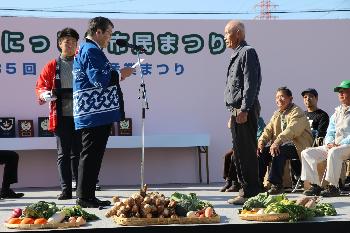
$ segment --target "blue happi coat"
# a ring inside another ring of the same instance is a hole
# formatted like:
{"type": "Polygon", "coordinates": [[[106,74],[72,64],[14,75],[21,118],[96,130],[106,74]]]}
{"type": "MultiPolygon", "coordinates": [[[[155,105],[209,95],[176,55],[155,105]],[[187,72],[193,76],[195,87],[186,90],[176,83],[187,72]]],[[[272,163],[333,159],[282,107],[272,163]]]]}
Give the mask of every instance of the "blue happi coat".
{"type": "Polygon", "coordinates": [[[73,111],[75,126],[76,129],[89,128],[109,124],[121,119],[122,104],[120,101],[116,84],[117,83],[118,75],[113,69],[109,61],[103,52],[96,43],[86,38],[86,42],[82,43],[80,46],[78,54],[75,56],[73,66],[73,111]]]}

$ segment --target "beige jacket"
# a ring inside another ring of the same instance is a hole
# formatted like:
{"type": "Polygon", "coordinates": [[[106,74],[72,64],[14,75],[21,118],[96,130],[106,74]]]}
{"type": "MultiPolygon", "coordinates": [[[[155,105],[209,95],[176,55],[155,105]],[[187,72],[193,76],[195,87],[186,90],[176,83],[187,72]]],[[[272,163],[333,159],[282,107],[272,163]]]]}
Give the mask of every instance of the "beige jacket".
{"type": "Polygon", "coordinates": [[[275,144],[281,145],[286,142],[292,142],[295,146],[297,150],[300,159],[301,151],[308,147],[312,147],[313,139],[310,126],[308,121],[302,109],[293,103],[284,113],[277,111],[274,113],[269,123],[265,127],[263,132],[258,141],[260,142],[262,141],[265,145],[270,142],[275,144]],[[285,121],[286,127],[282,132],[281,120],[284,114],[285,121]]]}

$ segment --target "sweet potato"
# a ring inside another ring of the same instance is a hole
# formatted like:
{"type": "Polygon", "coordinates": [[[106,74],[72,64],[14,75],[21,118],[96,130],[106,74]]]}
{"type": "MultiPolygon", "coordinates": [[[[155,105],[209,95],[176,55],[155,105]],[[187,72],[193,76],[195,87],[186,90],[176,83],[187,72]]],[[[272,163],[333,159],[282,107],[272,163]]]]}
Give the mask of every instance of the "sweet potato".
{"type": "Polygon", "coordinates": [[[205,217],[212,217],[213,215],[214,210],[213,209],[212,207],[208,207],[206,208],[204,213],[205,217]]]}
{"type": "Polygon", "coordinates": [[[303,206],[311,199],[313,198],[311,197],[302,197],[298,199],[297,198],[296,204],[299,205],[303,206]]]}

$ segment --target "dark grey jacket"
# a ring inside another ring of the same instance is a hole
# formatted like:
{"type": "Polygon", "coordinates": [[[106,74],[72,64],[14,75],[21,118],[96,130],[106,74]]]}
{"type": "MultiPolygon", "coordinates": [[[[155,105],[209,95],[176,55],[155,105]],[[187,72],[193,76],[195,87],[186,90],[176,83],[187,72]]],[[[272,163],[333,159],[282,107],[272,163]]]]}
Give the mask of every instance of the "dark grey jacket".
{"type": "Polygon", "coordinates": [[[225,101],[226,105],[229,109],[232,108],[240,109],[242,111],[248,111],[252,108],[253,104],[257,102],[262,78],[261,75],[261,70],[258,56],[254,48],[248,45],[244,40],[234,51],[231,57],[230,64],[228,68],[226,86],[224,94],[225,101]]]}

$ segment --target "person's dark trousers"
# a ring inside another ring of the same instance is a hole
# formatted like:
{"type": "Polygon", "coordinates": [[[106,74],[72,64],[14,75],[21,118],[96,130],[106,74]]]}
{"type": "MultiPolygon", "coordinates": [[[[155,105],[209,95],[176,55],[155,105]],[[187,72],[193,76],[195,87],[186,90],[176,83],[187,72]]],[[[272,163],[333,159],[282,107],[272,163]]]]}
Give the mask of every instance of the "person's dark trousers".
{"type": "Polygon", "coordinates": [[[246,198],[254,196],[258,194],[260,190],[258,175],[258,161],[256,152],[257,148],[257,141],[256,141],[258,117],[260,112],[260,105],[258,101],[257,101],[252,108],[248,113],[247,123],[239,124],[236,123],[236,116],[234,115],[231,116],[231,130],[233,146],[233,150],[235,154],[234,161],[237,171],[238,178],[242,188],[241,189],[239,195],[246,198]]]}
{"type": "Polygon", "coordinates": [[[81,135],[80,131],[75,130],[74,121],[73,117],[65,116],[60,118],[57,129],[55,133],[57,143],[57,147],[58,153],[57,163],[61,185],[62,192],[69,194],[72,192],[72,173],[76,180],[78,177],[78,168],[80,156],[81,148],[82,148],[81,141],[81,135]]]}
{"type": "Polygon", "coordinates": [[[10,184],[17,183],[18,179],[17,175],[18,167],[18,163],[19,157],[17,153],[13,151],[1,150],[0,151],[0,164],[4,164],[3,179],[2,188],[7,190],[10,186],[10,184]]]}
{"type": "Polygon", "coordinates": [[[224,156],[224,166],[223,177],[224,179],[228,179],[234,182],[238,182],[237,174],[236,169],[234,162],[234,156],[232,148],[231,150],[227,152],[224,156]]]}
{"type": "Polygon", "coordinates": [[[82,149],[79,163],[78,176],[77,197],[84,199],[91,199],[95,198],[95,187],[98,177],[103,157],[107,143],[111,128],[111,124],[100,126],[90,128],[85,128],[80,130],[82,135],[82,149]]]}
{"type": "Polygon", "coordinates": [[[294,145],[283,145],[279,147],[280,151],[280,153],[276,156],[272,157],[270,154],[270,146],[264,148],[262,152],[263,153],[259,153],[259,176],[260,182],[263,182],[265,174],[266,174],[267,168],[271,161],[270,171],[268,177],[268,181],[273,184],[276,185],[283,185],[283,177],[285,164],[286,160],[291,159],[299,159],[297,152],[297,151],[294,145]]]}
{"type": "Polygon", "coordinates": [[[290,161],[291,167],[292,179],[293,183],[296,183],[298,179],[301,175],[301,162],[299,158],[292,158],[294,159],[290,161]]]}

